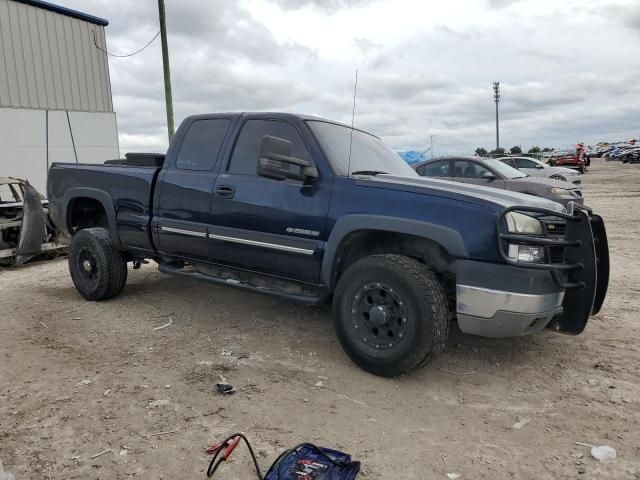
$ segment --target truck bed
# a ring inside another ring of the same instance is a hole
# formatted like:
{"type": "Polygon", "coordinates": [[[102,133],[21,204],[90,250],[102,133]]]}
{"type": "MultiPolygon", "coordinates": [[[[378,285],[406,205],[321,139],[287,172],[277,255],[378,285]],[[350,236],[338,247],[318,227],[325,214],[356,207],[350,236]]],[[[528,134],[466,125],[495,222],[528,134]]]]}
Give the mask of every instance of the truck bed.
{"type": "Polygon", "coordinates": [[[123,247],[138,250],[154,252],[149,226],[152,215],[152,194],[160,167],[123,164],[89,164],[53,163],[48,174],[48,193],[51,203],[50,214],[55,224],[69,234],[74,226],[71,218],[63,218],[64,212],[71,211],[68,204],[74,196],[74,202],[82,201],[77,197],[101,201],[108,216],[115,215],[118,236],[123,247]]]}

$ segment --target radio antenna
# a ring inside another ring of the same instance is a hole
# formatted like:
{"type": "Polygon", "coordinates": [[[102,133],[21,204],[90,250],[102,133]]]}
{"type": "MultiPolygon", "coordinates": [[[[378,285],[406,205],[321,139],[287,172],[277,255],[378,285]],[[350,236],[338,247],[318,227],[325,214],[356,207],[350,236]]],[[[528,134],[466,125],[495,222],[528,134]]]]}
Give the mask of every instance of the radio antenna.
{"type": "Polygon", "coordinates": [[[353,100],[352,117],[350,137],[349,151],[348,162],[347,176],[351,175],[350,174],[350,162],[352,150],[352,146],[354,126],[355,115],[356,99],[357,92],[358,74],[358,68],[355,71],[355,78],[354,89],[353,100]]]}

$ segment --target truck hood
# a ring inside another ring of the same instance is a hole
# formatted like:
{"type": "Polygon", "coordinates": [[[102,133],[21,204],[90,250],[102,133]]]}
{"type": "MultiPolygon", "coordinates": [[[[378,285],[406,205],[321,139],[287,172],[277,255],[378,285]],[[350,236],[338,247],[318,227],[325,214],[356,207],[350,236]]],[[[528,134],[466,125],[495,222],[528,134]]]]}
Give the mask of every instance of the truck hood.
{"type": "MultiPolygon", "coordinates": [[[[503,208],[514,206],[526,206],[544,208],[564,213],[565,209],[561,204],[543,198],[511,191],[426,177],[402,177],[390,175],[378,175],[376,176],[354,176],[357,185],[396,190],[449,198],[476,204],[488,204],[503,208]]],[[[567,182],[558,182],[562,184],[567,182]]]]}

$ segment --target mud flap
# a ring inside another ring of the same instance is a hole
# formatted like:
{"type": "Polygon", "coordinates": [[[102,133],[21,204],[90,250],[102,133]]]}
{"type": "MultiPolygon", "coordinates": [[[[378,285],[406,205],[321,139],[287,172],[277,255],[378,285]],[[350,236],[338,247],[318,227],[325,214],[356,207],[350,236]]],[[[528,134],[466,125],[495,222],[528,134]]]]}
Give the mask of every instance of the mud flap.
{"type": "Polygon", "coordinates": [[[23,216],[18,246],[16,252],[16,265],[23,264],[41,251],[42,244],[46,234],[46,220],[41,198],[37,191],[31,186],[27,185],[24,190],[23,216]]]}
{"type": "MultiPolygon", "coordinates": [[[[586,212],[580,211],[575,215],[579,218],[567,222],[566,240],[578,240],[581,245],[565,247],[565,263],[570,264],[580,264],[581,268],[573,270],[567,275],[567,286],[563,302],[563,313],[554,319],[550,327],[560,332],[575,335],[583,331],[592,313],[596,306],[595,302],[598,283],[598,277],[596,252],[590,219],[586,212]]],[[[600,218],[600,223],[604,232],[604,226],[600,218]]],[[[608,274],[608,252],[607,254],[607,270],[608,274]]],[[[605,250],[606,248],[606,233],[605,235],[605,250]]],[[[605,298],[603,293],[601,301],[605,298]]]]}

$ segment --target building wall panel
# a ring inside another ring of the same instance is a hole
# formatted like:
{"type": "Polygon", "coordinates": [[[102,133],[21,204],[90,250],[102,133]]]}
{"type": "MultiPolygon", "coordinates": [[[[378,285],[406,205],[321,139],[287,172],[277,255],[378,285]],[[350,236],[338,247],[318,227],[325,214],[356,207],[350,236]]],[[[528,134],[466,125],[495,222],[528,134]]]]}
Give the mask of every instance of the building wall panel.
{"type": "Polygon", "coordinates": [[[0,0],[0,81],[0,107],[51,109],[97,112],[113,112],[106,54],[94,45],[94,35],[101,48],[106,49],[104,27],[87,21],[10,0],[0,0]]]}

